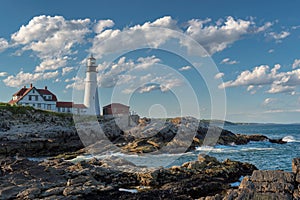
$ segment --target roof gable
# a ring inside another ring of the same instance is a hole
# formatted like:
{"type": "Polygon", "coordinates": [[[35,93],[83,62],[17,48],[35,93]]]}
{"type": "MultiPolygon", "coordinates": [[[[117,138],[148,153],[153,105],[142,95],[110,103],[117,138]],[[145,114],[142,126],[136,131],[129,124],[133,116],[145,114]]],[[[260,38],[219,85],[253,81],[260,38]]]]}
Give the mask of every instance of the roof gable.
{"type": "Polygon", "coordinates": [[[35,87],[31,87],[29,88],[23,88],[13,95],[13,96],[17,96],[19,97],[18,99],[9,101],[10,104],[13,104],[18,102],[24,98],[32,89],[35,89],[35,87]]]}
{"type": "Polygon", "coordinates": [[[14,94],[13,95],[14,98],[16,96],[20,98],[13,100],[13,99],[8,102],[9,104],[13,104],[17,103],[25,97],[29,92],[33,90],[37,91],[38,94],[42,97],[44,101],[57,101],[57,99],[56,95],[55,95],[46,88],[44,89],[38,89],[34,87],[24,88],[26,87],[24,87],[14,94]],[[50,95],[52,96],[51,100],[45,98],[44,95],[50,95]]]}
{"type": "Polygon", "coordinates": [[[43,95],[51,95],[52,97],[52,99],[50,101],[57,101],[57,99],[56,95],[55,95],[47,89],[37,89],[37,90],[43,97],[45,101],[49,101],[48,99],[45,99],[43,95]]]}

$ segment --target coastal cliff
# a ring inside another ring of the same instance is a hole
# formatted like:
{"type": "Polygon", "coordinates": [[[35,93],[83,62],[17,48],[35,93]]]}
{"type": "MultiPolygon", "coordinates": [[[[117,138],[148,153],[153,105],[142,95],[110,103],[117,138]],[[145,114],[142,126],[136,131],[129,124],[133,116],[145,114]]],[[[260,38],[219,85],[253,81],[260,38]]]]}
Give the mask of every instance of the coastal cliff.
{"type": "Polygon", "coordinates": [[[36,157],[39,156],[51,156],[66,152],[67,151],[76,151],[84,147],[83,146],[73,124],[72,115],[68,114],[62,114],[37,110],[29,107],[13,106],[0,107],[0,155],[13,156],[17,154],[24,156],[36,157]]]}

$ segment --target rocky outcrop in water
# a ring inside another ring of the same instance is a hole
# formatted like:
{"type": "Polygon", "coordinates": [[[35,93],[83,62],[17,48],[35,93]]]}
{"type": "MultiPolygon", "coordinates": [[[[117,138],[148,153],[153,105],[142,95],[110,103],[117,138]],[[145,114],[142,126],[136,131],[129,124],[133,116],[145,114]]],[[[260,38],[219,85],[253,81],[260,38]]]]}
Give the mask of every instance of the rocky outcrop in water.
{"type": "MultiPolygon", "coordinates": [[[[271,139],[263,135],[256,134],[252,135],[235,134],[230,131],[223,129],[219,127],[209,126],[209,124],[202,123],[195,119],[190,117],[185,117],[181,118],[176,118],[169,120],[165,122],[164,126],[160,125],[151,124],[152,126],[150,129],[147,125],[152,121],[150,119],[144,120],[138,125],[137,132],[142,135],[149,135],[151,136],[139,138],[133,137],[130,142],[126,143],[122,148],[127,152],[143,153],[147,153],[159,150],[163,147],[170,144],[175,145],[178,147],[185,146],[181,144],[185,142],[190,142],[187,147],[186,151],[190,151],[194,150],[198,147],[203,145],[208,146],[213,146],[217,144],[222,145],[233,145],[231,144],[240,145],[246,144],[252,141],[269,141],[273,143],[277,143],[282,144],[287,143],[279,139],[271,139]],[[185,130],[182,132],[192,132],[192,137],[181,137],[180,139],[176,138],[177,134],[181,134],[182,130],[185,130]],[[194,138],[190,141],[186,141],[192,138],[194,138]]],[[[126,137],[127,133],[126,130],[121,137],[126,137]]],[[[118,146],[122,146],[121,144],[118,146]]]]}

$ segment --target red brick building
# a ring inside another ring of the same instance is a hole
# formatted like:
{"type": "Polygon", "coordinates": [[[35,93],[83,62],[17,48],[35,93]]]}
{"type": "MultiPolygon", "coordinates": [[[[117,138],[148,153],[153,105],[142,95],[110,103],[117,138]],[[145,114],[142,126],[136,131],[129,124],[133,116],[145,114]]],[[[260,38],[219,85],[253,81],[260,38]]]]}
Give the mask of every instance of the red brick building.
{"type": "Polygon", "coordinates": [[[116,116],[121,115],[128,115],[129,117],[130,113],[129,109],[130,107],[123,104],[117,103],[113,103],[108,105],[107,105],[103,107],[103,115],[105,116],[112,115],[116,116]]]}

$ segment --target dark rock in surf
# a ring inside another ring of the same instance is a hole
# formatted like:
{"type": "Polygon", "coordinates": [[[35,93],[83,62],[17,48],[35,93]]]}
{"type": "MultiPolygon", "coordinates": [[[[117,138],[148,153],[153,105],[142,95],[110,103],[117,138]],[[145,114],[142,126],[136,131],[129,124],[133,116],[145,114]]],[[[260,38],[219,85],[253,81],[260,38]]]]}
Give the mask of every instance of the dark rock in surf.
{"type": "Polygon", "coordinates": [[[282,140],[284,139],[281,138],[279,139],[269,139],[269,142],[274,143],[281,144],[285,144],[288,142],[282,140]]]}

